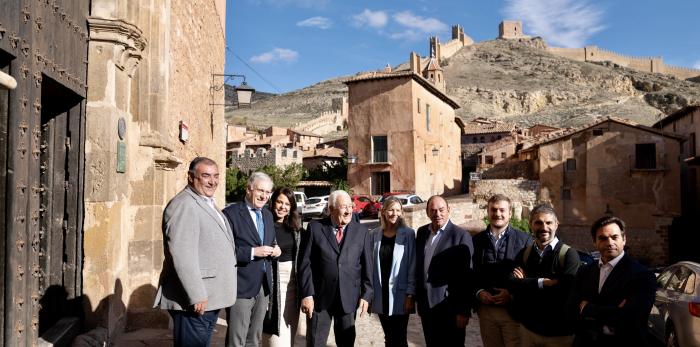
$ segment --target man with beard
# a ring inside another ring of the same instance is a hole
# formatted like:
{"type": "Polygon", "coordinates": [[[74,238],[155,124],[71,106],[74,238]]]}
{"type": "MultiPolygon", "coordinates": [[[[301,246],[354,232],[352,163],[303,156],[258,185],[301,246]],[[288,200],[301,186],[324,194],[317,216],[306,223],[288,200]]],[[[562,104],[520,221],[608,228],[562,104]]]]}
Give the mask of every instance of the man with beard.
{"type": "Polygon", "coordinates": [[[336,190],[330,194],[328,199],[329,217],[318,221],[309,222],[308,232],[303,233],[300,248],[298,271],[298,283],[301,301],[301,310],[307,317],[307,346],[325,346],[329,333],[331,322],[333,322],[336,345],[340,347],[353,346],[356,337],[355,326],[356,309],[360,308],[360,316],[367,312],[369,302],[373,295],[371,279],[372,273],[372,256],[371,239],[366,227],[352,220],[353,202],[346,191],[336,190]]]}
{"type": "Polygon", "coordinates": [[[647,322],[655,298],[656,286],[656,279],[653,273],[624,252],[626,240],[625,224],[620,218],[613,216],[605,216],[594,222],[591,228],[591,236],[601,256],[599,262],[582,267],[577,276],[571,298],[571,307],[576,323],[574,346],[649,346],[647,322]]]}
{"type": "Polygon", "coordinates": [[[487,207],[488,218],[490,223],[486,229],[473,237],[474,253],[473,260],[477,281],[477,289],[476,294],[481,336],[485,347],[512,347],[519,346],[519,324],[511,317],[506,308],[511,299],[511,295],[507,288],[512,273],[515,266],[514,260],[517,254],[525,247],[531,244],[530,235],[514,228],[510,224],[512,205],[510,200],[507,196],[500,194],[495,194],[488,200],[487,207]]]}
{"type": "Polygon", "coordinates": [[[535,243],[523,249],[516,257],[516,265],[510,287],[514,300],[510,308],[513,315],[521,324],[521,347],[539,346],[570,346],[573,340],[573,324],[565,319],[566,313],[566,303],[580,263],[577,251],[562,242],[557,238],[558,220],[554,210],[551,206],[544,204],[535,207],[530,214],[530,228],[535,239],[535,243]]]}

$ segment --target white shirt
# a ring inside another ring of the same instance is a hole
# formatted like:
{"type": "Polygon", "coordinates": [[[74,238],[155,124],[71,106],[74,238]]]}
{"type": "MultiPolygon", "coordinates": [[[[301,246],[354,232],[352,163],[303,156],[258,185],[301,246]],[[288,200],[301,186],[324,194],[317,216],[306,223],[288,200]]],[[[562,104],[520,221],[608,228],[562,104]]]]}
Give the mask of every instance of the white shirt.
{"type": "MultiPolygon", "coordinates": [[[[258,229],[257,220],[257,216],[256,211],[259,209],[262,215],[262,208],[258,209],[253,206],[246,200],[245,201],[245,202],[252,220],[256,228],[256,232],[258,229]]],[[[254,260],[254,253],[255,247],[251,247],[251,260],[254,260]]]]}
{"type": "Polygon", "coordinates": [[[601,258],[599,261],[600,274],[599,279],[599,294],[605,282],[611,272],[624,255],[624,250],[617,257],[611,260],[606,264],[603,263],[601,258]]]}

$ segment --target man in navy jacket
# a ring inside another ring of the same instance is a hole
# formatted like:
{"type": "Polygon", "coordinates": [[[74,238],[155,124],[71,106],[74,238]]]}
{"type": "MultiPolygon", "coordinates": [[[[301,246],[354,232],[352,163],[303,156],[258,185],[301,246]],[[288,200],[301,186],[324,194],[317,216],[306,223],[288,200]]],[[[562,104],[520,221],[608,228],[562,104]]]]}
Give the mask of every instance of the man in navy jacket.
{"type": "Polygon", "coordinates": [[[591,235],[597,249],[601,255],[600,261],[581,268],[573,288],[570,307],[577,323],[574,342],[574,346],[649,346],[647,322],[655,298],[656,280],[653,273],[626,254],[624,250],[626,241],[625,224],[621,219],[613,216],[605,216],[594,222],[591,228],[591,235]]]}
{"type": "Polygon", "coordinates": [[[473,250],[471,235],[464,229],[457,226],[450,221],[450,209],[446,200],[436,195],[428,199],[426,212],[432,223],[420,227],[417,232],[416,245],[416,300],[427,346],[464,346],[465,331],[470,315],[473,290],[473,281],[471,268],[471,257],[473,250]]]}
{"type": "Polygon", "coordinates": [[[226,345],[235,347],[250,345],[258,346],[260,342],[264,317],[268,307],[270,293],[272,286],[272,278],[271,257],[278,257],[281,253],[280,248],[275,245],[275,231],[272,213],[265,206],[270,197],[273,183],[269,176],[261,172],[254,172],[249,178],[244,201],[228,207],[223,210],[232,227],[235,244],[238,277],[237,298],[236,303],[232,306],[228,315],[228,328],[226,340],[226,345]]]}

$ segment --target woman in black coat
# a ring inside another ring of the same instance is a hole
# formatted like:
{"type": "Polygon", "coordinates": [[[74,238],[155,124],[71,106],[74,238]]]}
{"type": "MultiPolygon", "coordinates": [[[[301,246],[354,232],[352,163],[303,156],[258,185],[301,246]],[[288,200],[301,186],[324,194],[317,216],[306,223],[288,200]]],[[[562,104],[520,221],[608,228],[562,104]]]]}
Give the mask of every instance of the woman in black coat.
{"type": "Polygon", "coordinates": [[[297,296],[296,269],[301,227],[301,219],[297,207],[293,191],[289,188],[277,188],[270,198],[270,208],[275,219],[276,243],[282,251],[282,255],[273,261],[273,287],[270,306],[265,318],[264,325],[263,346],[293,346],[297,328],[299,315],[299,301],[297,296]]]}

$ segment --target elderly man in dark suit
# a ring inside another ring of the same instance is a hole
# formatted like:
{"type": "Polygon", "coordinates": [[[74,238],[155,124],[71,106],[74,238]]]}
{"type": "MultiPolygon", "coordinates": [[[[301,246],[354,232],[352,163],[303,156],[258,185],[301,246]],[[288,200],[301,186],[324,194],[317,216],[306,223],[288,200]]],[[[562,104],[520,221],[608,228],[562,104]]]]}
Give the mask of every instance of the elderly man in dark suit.
{"type": "Polygon", "coordinates": [[[307,346],[326,346],[331,323],[333,321],[336,344],[340,347],[354,345],[355,337],[355,315],[359,306],[361,317],[366,311],[373,294],[371,280],[372,260],[371,239],[366,227],[352,220],[352,200],[346,192],[338,190],[331,193],[328,200],[329,217],[319,221],[309,222],[308,232],[302,234],[298,270],[298,279],[302,311],[307,317],[307,346]]]}
{"type": "Polygon", "coordinates": [[[190,164],[188,174],[188,186],[173,198],[164,209],[162,226],[165,257],[154,306],[168,310],[173,319],[174,346],[209,346],[212,330],[216,323],[219,310],[233,305],[235,301],[236,283],[236,264],[234,242],[229,224],[215,206],[213,197],[219,182],[219,173],[217,164],[209,158],[197,157],[190,164]]]}
{"type": "Polygon", "coordinates": [[[432,196],[427,203],[427,214],[432,223],[420,227],[417,232],[416,247],[416,300],[427,346],[464,346],[465,330],[469,320],[473,293],[473,285],[471,260],[473,249],[471,235],[464,229],[457,226],[450,221],[450,208],[446,200],[439,196],[432,196]]]}
{"type": "Polygon", "coordinates": [[[264,317],[268,307],[272,283],[272,275],[271,258],[281,255],[281,249],[275,245],[275,233],[274,220],[271,211],[263,206],[268,202],[273,186],[273,182],[267,174],[260,172],[253,172],[249,178],[244,201],[228,207],[223,211],[231,225],[236,244],[236,250],[238,273],[238,286],[236,303],[231,307],[228,317],[228,327],[226,345],[238,347],[247,346],[259,346],[261,338],[264,317]]]}
{"type": "Polygon", "coordinates": [[[601,255],[600,261],[581,268],[574,285],[570,303],[573,316],[577,322],[574,341],[574,346],[649,346],[647,322],[655,297],[656,283],[654,274],[625,253],[624,249],[626,241],[625,224],[621,219],[613,216],[605,216],[594,222],[591,228],[591,235],[596,247],[601,255]]]}

